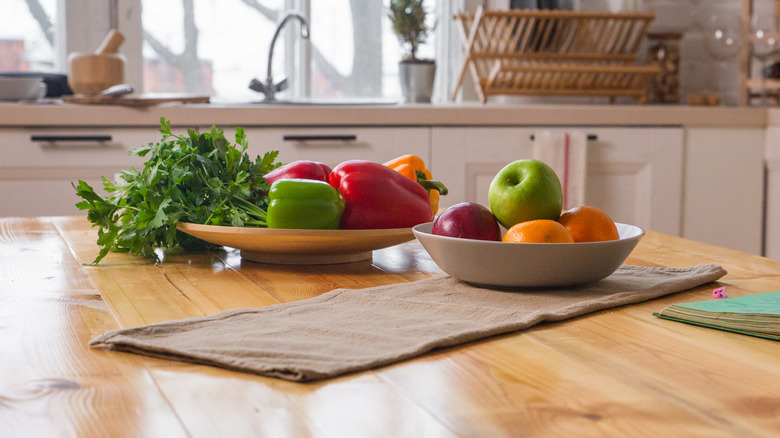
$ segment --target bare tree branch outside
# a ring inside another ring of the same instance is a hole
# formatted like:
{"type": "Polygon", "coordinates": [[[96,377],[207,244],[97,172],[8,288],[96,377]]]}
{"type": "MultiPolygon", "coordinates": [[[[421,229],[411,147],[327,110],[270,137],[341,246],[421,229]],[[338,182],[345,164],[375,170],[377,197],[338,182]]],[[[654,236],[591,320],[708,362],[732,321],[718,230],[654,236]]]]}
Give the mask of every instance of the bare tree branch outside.
{"type": "MultiPolygon", "coordinates": [[[[381,90],[381,65],[382,61],[381,42],[381,32],[376,31],[381,28],[381,20],[383,16],[383,6],[381,1],[349,0],[350,8],[352,15],[352,32],[354,44],[354,55],[352,61],[352,67],[348,75],[340,74],[336,68],[322,53],[314,43],[311,47],[311,53],[315,68],[336,88],[342,91],[347,96],[369,97],[377,94],[377,90],[381,90]]],[[[279,15],[279,11],[274,11],[264,6],[256,0],[240,0],[245,4],[258,12],[269,20],[275,21],[279,15]]],[[[316,29],[316,22],[311,25],[316,29]]]]}
{"type": "Polygon", "coordinates": [[[52,22],[41,5],[38,0],[25,0],[32,16],[38,24],[50,45],[54,46],[54,26],[52,22]]]}
{"type": "MultiPolygon", "coordinates": [[[[354,45],[350,73],[342,74],[336,67],[319,49],[315,43],[311,44],[311,54],[315,72],[326,80],[333,89],[340,90],[344,96],[367,97],[380,95],[382,86],[382,33],[383,5],[380,0],[349,0],[351,32],[354,45]]],[[[195,19],[195,0],[181,0],[184,48],[180,53],[174,52],[168,43],[162,41],[147,29],[143,29],[143,40],[154,53],[162,65],[168,64],[179,71],[186,91],[192,93],[208,93],[211,89],[211,84],[204,83],[203,66],[204,60],[199,56],[198,47],[200,32],[195,19]]],[[[25,0],[32,15],[39,25],[49,42],[53,46],[54,26],[38,0],[25,0]]],[[[256,0],[238,0],[250,9],[255,11],[271,23],[275,23],[282,11],[273,9],[256,0]]],[[[316,22],[312,24],[314,41],[316,41],[316,22]]]]}

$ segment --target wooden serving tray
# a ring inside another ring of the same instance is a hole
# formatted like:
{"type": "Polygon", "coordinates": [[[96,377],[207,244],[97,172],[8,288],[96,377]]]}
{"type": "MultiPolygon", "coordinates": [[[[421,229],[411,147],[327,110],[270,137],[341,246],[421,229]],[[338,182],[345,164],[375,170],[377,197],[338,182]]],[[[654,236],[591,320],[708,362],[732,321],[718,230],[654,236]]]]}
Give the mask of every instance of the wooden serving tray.
{"type": "Polygon", "coordinates": [[[371,259],[372,251],[407,242],[415,238],[411,228],[381,229],[339,230],[273,229],[269,228],[218,226],[179,222],[176,229],[208,242],[239,249],[243,259],[264,263],[279,264],[308,265],[351,263],[371,259]]]}
{"type": "Polygon", "coordinates": [[[86,104],[118,105],[134,107],[143,107],[152,106],[165,103],[209,103],[211,97],[203,95],[193,95],[166,93],[151,93],[147,94],[118,96],[84,95],[75,94],[77,95],[63,96],[62,99],[65,103],[86,104]]]}

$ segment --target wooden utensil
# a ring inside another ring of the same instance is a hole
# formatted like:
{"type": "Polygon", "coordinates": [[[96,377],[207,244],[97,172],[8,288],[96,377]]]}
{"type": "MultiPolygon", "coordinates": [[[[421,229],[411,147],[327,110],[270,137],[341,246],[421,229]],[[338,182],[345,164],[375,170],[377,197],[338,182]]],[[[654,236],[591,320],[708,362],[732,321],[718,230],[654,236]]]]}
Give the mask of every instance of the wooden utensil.
{"type": "Polygon", "coordinates": [[[124,41],[124,37],[122,33],[115,29],[109,31],[104,40],[95,52],[97,55],[117,53],[119,48],[124,41]]]}
{"type": "Polygon", "coordinates": [[[69,55],[69,69],[68,82],[71,89],[78,94],[94,95],[114,85],[120,84],[125,81],[125,70],[126,58],[116,51],[124,40],[124,36],[117,29],[112,29],[98,48],[95,53],[90,54],[82,53],[73,53],[69,55]]]}

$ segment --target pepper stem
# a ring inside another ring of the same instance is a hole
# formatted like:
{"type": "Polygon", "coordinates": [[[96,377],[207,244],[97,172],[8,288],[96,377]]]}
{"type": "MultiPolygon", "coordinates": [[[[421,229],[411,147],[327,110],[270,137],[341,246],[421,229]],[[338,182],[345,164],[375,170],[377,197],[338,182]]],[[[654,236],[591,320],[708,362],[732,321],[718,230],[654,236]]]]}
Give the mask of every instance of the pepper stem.
{"type": "Polygon", "coordinates": [[[417,182],[425,188],[429,192],[432,190],[436,190],[442,195],[447,195],[448,191],[447,187],[441,182],[436,180],[428,180],[424,172],[420,171],[416,171],[417,178],[417,182]]]}

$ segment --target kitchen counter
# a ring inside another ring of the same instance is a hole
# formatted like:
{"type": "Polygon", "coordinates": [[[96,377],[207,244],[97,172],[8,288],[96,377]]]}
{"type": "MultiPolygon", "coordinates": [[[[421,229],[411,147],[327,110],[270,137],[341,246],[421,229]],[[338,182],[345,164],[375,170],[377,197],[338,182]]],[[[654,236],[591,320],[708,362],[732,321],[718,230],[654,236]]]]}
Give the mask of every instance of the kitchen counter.
{"type": "Polygon", "coordinates": [[[546,105],[457,104],[411,105],[336,105],[332,106],[310,105],[299,106],[283,105],[195,104],[186,105],[178,104],[162,105],[138,109],[118,106],[98,105],[0,103],[0,126],[44,126],[48,127],[67,126],[141,126],[158,127],[161,116],[167,118],[176,126],[302,126],[352,125],[357,126],[479,126],[558,125],[736,127],[766,127],[769,112],[764,108],[726,107],[696,107],[681,105],[546,105]]]}
{"type": "Polygon", "coordinates": [[[439,351],[394,365],[316,383],[300,384],[208,367],[90,348],[86,344],[93,336],[117,328],[214,313],[234,307],[255,307],[310,298],[339,287],[356,288],[418,280],[441,272],[416,241],[374,252],[373,262],[307,267],[277,266],[243,262],[235,250],[203,254],[169,254],[166,263],[154,264],[134,256],[112,252],[99,267],[85,265],[97,255],[96,231],[80,217],[42,217],[34,218],[0,218],[0,407],[0,429],[7,436],[147,436],[326,436],[330,437],[585,436],[691,436],[776,437],[780,432],[780,348],[778,342],[659,319],[651,315],[672,303],[709,299],[713,288],[725,285],[730,296],[776,290],[780,284],[780,262],[649,231],[627,261],[636,265],[682,267],[703,263],[720,263],[729,273],[719,282],[647,302],[601,312],[439,351]]]}

